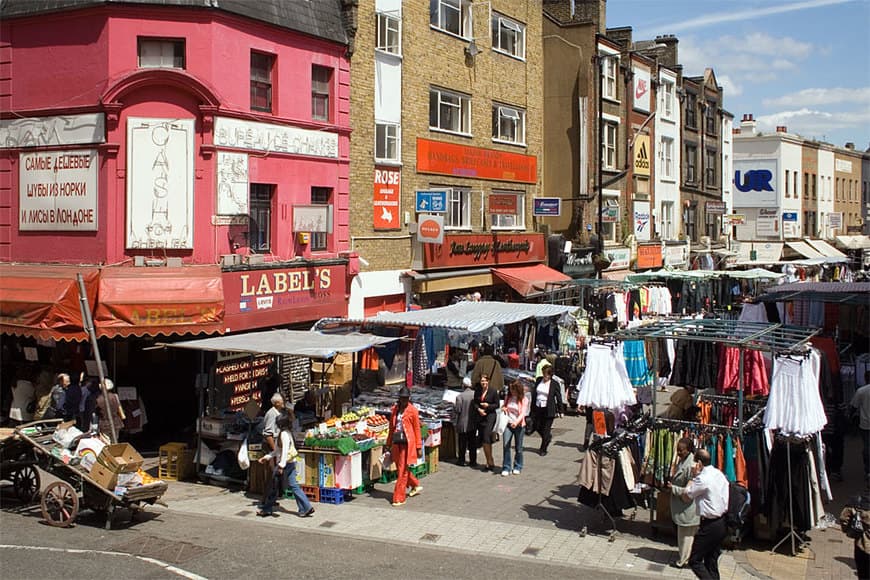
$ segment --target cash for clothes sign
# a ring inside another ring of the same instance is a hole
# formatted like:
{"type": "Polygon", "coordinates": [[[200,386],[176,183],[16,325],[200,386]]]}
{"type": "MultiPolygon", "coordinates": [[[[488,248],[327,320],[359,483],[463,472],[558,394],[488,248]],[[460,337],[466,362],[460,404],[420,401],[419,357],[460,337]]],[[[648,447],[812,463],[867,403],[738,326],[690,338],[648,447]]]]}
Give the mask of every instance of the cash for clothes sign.
{"type": "Polygon", "coordinates": [[[373,217],[373,229],[378,230],[394,230],[400,228],[399,214],[400,210],[401,173],[398,169],[390,168],[376,168],[374,172],[373,217]]]}
{"type": "Polygon", "coordinates": [[[127,122],[127,218],[126,247],[132,249],[164,248],[169,249],[193,249],[194,198],[194,119],[131,118],[127,122]]]}
{"type": "Polygon", "coordinates": [[[97,231],[97,180],[99,156],[97,150],[69,150],[65,151],[46,151],[35,153],[21,153],[19,157],[19,229],[23,231],[97,231]]]}
{"type": "Polygon", "coordinates": [[[214,369],[216,399],[213,404],[220,409],[227,409],[234,412],[241,411],[250,400],[260,402],[260,393],[257,387],[260,379],[268,374],[269,365],[275,361],[274,355],[257,355],[252,358],[249,354],[240,357],[224,358],[215,364],[214,369]]]}

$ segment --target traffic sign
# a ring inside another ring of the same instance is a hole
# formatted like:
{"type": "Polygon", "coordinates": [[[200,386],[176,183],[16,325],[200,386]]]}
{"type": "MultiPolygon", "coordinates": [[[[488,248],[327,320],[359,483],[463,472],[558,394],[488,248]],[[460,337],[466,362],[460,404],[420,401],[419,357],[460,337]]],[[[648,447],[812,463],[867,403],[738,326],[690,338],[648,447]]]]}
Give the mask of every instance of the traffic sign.
{"type": "Polygon", "coordinates": [[[534,198],[533,213],[534,216],[549,217],[556,217],[560,216],[561,210],[561,198],[555,197],[542,197],[538,198],[534,198]]]}
{"type": "Polygon", "coordinates": [[[445,213],[447,201],[447,190],[416,190],[416,212],[441,213],[445,213]]]}

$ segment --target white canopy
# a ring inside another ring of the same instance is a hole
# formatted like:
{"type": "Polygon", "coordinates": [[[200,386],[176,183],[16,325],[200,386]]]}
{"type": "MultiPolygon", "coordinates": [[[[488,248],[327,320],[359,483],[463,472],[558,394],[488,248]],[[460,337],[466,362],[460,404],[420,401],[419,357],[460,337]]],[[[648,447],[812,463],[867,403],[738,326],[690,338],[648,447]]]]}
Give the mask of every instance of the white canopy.
{"type": "Polygon", "coordinates": [[[328,334],[315,331],[272,330],[169,343],[164,343],[164,346],[199,350],[239,352],[258,354],[262,353],[303,356],[320,359],[329,359],[340,353],[350,353],[362,351],[371,347],[397,341],[400,337],[385,337],[368,334],[355,333],[341,334],[328,334]]]}

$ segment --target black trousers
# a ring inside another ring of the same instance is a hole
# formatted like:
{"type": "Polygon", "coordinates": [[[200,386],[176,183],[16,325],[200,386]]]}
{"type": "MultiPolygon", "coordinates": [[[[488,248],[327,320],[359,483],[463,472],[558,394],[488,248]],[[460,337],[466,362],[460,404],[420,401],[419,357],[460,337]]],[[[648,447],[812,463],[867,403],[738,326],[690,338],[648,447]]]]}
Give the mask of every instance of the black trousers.
{"type": "Polygon", "coordinates": [[[822,438],[826,448],[825,460],[826,464],[826,468],[829,473],[840,473],[842,469],[844,450],[844,437],[842,433],[831,433],[829,434],[823,434],[822,438]]]}
{"type": "Polygon", "coordinates": [[[471,465],[476,465],[477,461],[477,449],[478,449],[475,430],[464,433],[457,433],[459,462],[464,464],[467,450],[469,457],[469,461],[471,465]]]}
{"type": "Polygon", "coordinates": [[[535,428],[541,436],[541,445],[540,450],[542,453],[547,451],[547,449],[552,439],[551,431],[554,418],[552,417],[547,417],[547,413],[546,408],[537,407],[533,407],[533,419],[535,428]]]}
{"type": "Polygon", "coordinates": [[[856,567],[857,577],[861,580],[867,580],[870,576],[870,556],[859,547],[857,542],[854,547],[854,556],[856,567]]]}
{"type": "Polygon", "coordinates": [[[727,528],[724,516],[713,520],[701,519],[698,531],[695,535],[689,559],[689,566],[699,579],[711,579],[716,580],[720,578],[718,567],[718,560],[721,553],[721,545],[727,535],[727,528]]]}

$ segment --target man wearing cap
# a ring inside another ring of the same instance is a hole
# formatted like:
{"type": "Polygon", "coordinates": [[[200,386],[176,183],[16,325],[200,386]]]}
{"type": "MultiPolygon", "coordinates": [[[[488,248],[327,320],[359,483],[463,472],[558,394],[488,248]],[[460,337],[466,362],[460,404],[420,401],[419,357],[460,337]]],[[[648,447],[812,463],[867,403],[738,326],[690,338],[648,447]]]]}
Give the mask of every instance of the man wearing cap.
{"type": "Polygon", "coordinates": [[[474,391],[470,377],[464,377],[462,381],[463,391],[459,394],[454,402],[454,410],[453,417],[458,443],[458,466],[465,466],[466,449],[469,456],[469,463],[471,467],[477,467],[477,447],[475,434],[477,425],[476,416],[474,422],[472,419],[474,391]]]}
{"type": "Polygon", "coordinates": [[[387,442],[387,446],[391,451],[392,460],[396,467],[398,473],[393,495],[392,506],[399,506],[404,505],[406,500],[406,489],[409,485],[412,489],[408,495],[412,497],[418,494],[422,489],[416,476],[409,470],[409,466],[415,464],[419,458],[423,458],[423,444],[421,438],[421,431],[418,411],[414,405],[410,403],[410,391],[407,387],[403,387],[399,390],[397,403],[392,405],[387,442]]]}

